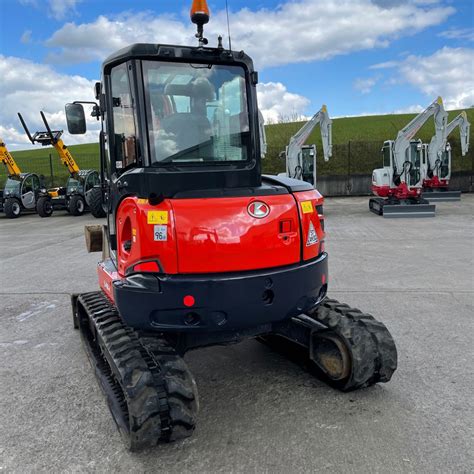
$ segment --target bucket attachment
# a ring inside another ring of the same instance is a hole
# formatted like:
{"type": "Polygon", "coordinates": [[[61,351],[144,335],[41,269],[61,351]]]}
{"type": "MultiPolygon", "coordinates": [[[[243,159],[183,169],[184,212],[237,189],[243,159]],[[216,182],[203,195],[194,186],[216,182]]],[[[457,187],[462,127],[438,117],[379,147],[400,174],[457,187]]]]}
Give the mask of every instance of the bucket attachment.
{"type": "Polygon", "coordinates": [[[439,189],[441,190],[424,190],[421,197],[430,202],[446,202],[461,201],[461,190],[445,190],[439,189]]]}
{"type": "Polygon", "coordinates": [[[385,218],[428,217],[435,217],[435,205],[430,203],[425,199],[417,199],[393,200],[378,198],[371,198],[369,202],[369,209],[377,215],[381,215],[385,218]]]}

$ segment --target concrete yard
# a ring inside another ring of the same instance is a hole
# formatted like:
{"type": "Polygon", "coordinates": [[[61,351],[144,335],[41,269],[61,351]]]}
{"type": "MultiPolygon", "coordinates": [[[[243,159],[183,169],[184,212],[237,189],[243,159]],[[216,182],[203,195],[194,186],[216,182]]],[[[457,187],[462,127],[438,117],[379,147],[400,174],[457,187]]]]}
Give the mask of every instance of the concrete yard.
{"type": "Polygon", "coordinates": [[[188,353],[186,359],[197,380],[201,408],[194,437],[138,454],[126,452],[72,323],[69,297],[70,293],[97,289],[95,266],[100,254],[86,254],[82,226],[98,222],[89,216],[74,217],[58,212],[48,220],[32,215],[13,220],[0,216],[0,378],[0,472],[62,471],[169,472],[427,472],[473,472],[474,357],[474,195],[463,195],[461,203],[438,203],[435,219],[384,219],[368,212],[368,198],[335,198],[326,200],[326,224],[330,271],[329,295],[373,314],[388,326],[398,344],[399,367],[390,383],[347,394],[336,392],[271,350],[252,339],[236,346],[210,348],[188,353]]]}

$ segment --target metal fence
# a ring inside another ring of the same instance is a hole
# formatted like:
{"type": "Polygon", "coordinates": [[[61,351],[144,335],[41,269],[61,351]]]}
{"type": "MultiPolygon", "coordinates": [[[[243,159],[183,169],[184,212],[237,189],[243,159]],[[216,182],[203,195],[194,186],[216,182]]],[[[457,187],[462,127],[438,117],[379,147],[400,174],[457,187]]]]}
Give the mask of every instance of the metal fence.
{"type": "MultiPolygon", "coordinates": [[[[317,164],[317,172],[318,176],[338,176],[371,175],[374,169],[382,167],[382,159],[381,150],[383,143],[379,141],[348,141],[347,143],[337,144],[333,145],[333,151],[332,156],[328,162],[325,162],[322,155],[321,146],[318,147],[317,164]]],[[[458,172],[462,171],[474,174],[474,150],[472,146],[465,156],[461,156],[461,148],[459,140],[450,140],[452,151],[452,168],[453,172],[458,172]]],[[[281,146],[277,146],[270,144],[267,151],[267,155],[263,162],[263,168],[266,173],[273,174],[281,172],[285,172],[285,160],[278,157],[282,150],[281,146]]]]}
{"type": "MultiPolygon", "coordinates": [[[[349,141],[346,143],[333,145],[333,154],[328,162],[324,162],[321,150],[321,144],[317,145],[318,152],[317,161],[317,174],[319,178],[344,178],[348,182],[355,176],[370,177],[373,170],[382,166],[382,158],[381,153],[382,141],[349,141]]],[[[44,177],[45,185],[49,187],[64,185],[68,176],[67,168],[61,163],[56,153],[46,151],[40,156],[19,155],[15,157],[21,169],[28,172],[34,172],[44,177]]],[[[459,140],[453,139],[449,141],[452,148],[452,165],[453,173],[462,173],[471,182],[471,189],[474,182],[474,151],[473,146],[465,157],[461,156],[461,149],[459,140]]],[[[285,171],[285,160],[278,157],[284,146],[280,144],[269,143],[266,157],[263,161],[263,173],[274,174],[285,171]]],[[[79,149],[74,151],[74,157],[81,169],[99,169],[99,153],[82,154],[79,149]]],[[[0,169],[0,189],[6,180],[6,172],[0,169]]],[[[328,188],[329,194],[334,194],[328,188]]],[[[350,192],[357,193],[355,189],[350,192]]]]}
{"type": "MultiPolygon", "coordinates": [[[[29,158],[20,156],[15,158],[18,165],[23,172],[34,173],[38,174],[43,181],[46,187],[64,186],[69,175],[67,167],[62,164],[57,154],[55,152],[29,158]]],[[[74,153],[74,158],[81,169],[94,169],[98,170],[100,161],[98,155],[92,154],[78,154],[74,153]]],[[[0,188],[3,186],[7,178],[7,175],[4,169],[0,169],[0,188]]]]}

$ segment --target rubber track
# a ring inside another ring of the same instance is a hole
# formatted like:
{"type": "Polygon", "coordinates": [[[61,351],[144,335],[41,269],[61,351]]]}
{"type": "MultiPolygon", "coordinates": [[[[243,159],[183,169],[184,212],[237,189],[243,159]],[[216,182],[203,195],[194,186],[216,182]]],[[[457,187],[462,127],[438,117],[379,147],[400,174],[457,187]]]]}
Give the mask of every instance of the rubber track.
{"type": "Polygon", "coordinates": [[[141,338],[136,332],[124,325],[116,309],[100,291],[79,295],[77,302],[79,324],[82,338],[100,384],[107,398],[110,410],[126,444],[133,452],[154,446],[159,442],[174,441],[191,435],[195,426],[195,419],[198,409],[198,401],[196,385],[184,361],[163,338],[141,338]],[[95,331],[89,330],[91,324],[95,331]]]}
{"type": "Polygon", "coordinates": [[[352,365],[350,377],[342,383],[333,384],[343,391],[348,391],[370,386],[380,382],[388,382],[397,367],[397,353],[394,341],[390,333],[383,323],[379,322],[371,315],[332,299],[326,299],[310,316],[343,339],[349,347],[352,365]]]}

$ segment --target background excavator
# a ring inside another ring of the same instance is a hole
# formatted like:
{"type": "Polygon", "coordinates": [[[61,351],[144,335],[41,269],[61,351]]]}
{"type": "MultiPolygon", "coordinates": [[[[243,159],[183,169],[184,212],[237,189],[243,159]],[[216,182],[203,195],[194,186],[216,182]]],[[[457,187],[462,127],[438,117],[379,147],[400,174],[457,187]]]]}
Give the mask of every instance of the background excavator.
{"type": "Polygon", "coordinates": [[[428,156],[428,165],[426,175],[423,184],[423,190],[422,197],[432,202],[451,201],[459,201],[461,198],[461,191],[449,189],[449,183],[451,176],[452,167],[451,154],[451,145],[447,140],[450,134],[458,127],[460,132],[461,155],[465,156],[469,149],[469,142],[470,124],[467,118],[467,113],[463,111],[447,125],[444,133],[435,134],[432,139],[429,145],[425,145],[425,149],[428,156]]]}
{"type": "Polygon", "coordinates": [[[435,206],[421,196],[422,192],[423,182],[427,172],[428,158],[421,140],[413,138],[420,129],[430,118],[434,117],[436,134],[432,141],[434,147],[434,142],[441,142],[446,140],[447,113],[444,109],[442,98],[439,97],[399,132],[395,141],[390,140],[385,141],[382,149],[383,163],[383,168],[374,170],[372,177],[372,191],[378,197],[369,199],[369,208],[372,212],[385,217],[433,217],[435,213],[435,206]]]}
{"type": "Polygon", "coordinates": [[[61,138],[63,131],[59,130],[52,131],[42,110],[40,114],[47,131],[37,131],[32,136],[20,112],[18,115],[25,131],[32,144],[38,143],[44,146],[54,146],[63,165],[67,167],[69,174],[66,186],[44,190],[38,198],[36,206],[36,210],[41,217],[48,217],[52,215],[54,209],[59,210],[64,209],[74,216],[79,216],[89,209],[95,217],[106,217],[102,205],[102,193],[100,187],[100,179],[98,171],[87,169],[82,171],[61,138]]]}
{"type": "Polygon", "coordinates": [[[292,136],[286,149],[281,155],[285,157],[286,167],[286,173],[280,173],[279,176],[284,176],[305,181],[310,183],[316,187],[317,171],[317,152],[316,145],[305,145],[306,141],[315,127],[320,124],[324,160],[327,162],[332,155],[332,121],[329,117],[326,105],[323,105],[321,109],[308,121],[306,122],[296,134],[292,136]]]}
{"type": "MultiPolygon", "coordinates": [[[[194,0],[190,18],[197,26],[198,45],[133,44],[111,55],[102,63],[102,81],[96,85],[96,111],[101,120],[101,171],[107,223],[100,231],[88,227],[90,249],[104,252],[97,267],[100,290],[72,296],[73,320],[123,440],[131,450],[144,449],[192,435],[199,405],[197,387],[183,356],[188,351],[202,347],[236,343],[247,338],[258,338],[277,350],[290,347],[302,354],[308,367],[333,386],[345,392],[389,381],[397,366],[397,350],[388,328],[367,314],[328,298],[328,256],[325,250],[323,198],[310,183],[287,177],[261,175],[261,125],[257,102],[258,75],[248,54],[224,48],[220,36],[216,47],[209,47],[202,28],[210,20],[206,0],[194,0]]],[[[86,133],[86,118],[81,102],[65,105],[69,133],[86,133]]]]}
{"type": "Polygon", "coordinates": [[[0,191],[0,211],[3,211],[8,218],[14,218],[18,217],[23,213],[27,213],[36,212],[36,204],[42,185],[40,177],[34,173],[22,173],[19,167],[5,145],[4,141],[0,137],[0,161],[5,165],[8,176],[3,190],[0,191]]]}

